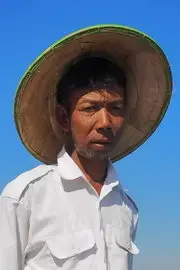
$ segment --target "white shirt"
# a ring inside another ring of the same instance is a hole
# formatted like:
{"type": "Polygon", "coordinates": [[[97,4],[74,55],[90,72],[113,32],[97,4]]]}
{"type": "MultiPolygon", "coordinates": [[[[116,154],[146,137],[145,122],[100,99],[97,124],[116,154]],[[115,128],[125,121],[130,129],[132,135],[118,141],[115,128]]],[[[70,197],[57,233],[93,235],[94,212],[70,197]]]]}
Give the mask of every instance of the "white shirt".
{"type": "Polygon", "coordinates": [[[132,260],[133,254],[138,254],[138,249],[134,243],[138,217],[137,209],[134,203],[123,190],[111,162],[109,162],[108,173],[99,197],[95,190],[84,177],[81,171],[63,148],[58,157],[57,166],[42,165],[20,175],[6,186],[0,197],[0,269],[3,270],[72,270],[132,270],[132,260]]]}

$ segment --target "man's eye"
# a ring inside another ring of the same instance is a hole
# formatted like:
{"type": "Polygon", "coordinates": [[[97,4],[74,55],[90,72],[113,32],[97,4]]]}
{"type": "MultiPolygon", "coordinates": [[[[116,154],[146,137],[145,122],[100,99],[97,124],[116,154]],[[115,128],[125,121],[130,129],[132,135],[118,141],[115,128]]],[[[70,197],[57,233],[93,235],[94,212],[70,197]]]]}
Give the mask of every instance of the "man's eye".
{"type": "Polygon", "coordinates": [[[97,110],[97,106],[89,106],[84,108],[81,110],[87,112],[92,112],[97,110]]]}
{"type": "Polygon", "coordinates": [[[121,105],[117,106],[119,105],[111,107],[116,110],[122,110],[123,108],[123,106],[121,105]]]}
{"type": "Polygon", "coordinates": [[[124,110],[124,106],[122,105],[116,105],[118,106],[115,105],[111,107],[110,110],[112,114],[117,115],[121,115],[122,114],[124,110]]]}

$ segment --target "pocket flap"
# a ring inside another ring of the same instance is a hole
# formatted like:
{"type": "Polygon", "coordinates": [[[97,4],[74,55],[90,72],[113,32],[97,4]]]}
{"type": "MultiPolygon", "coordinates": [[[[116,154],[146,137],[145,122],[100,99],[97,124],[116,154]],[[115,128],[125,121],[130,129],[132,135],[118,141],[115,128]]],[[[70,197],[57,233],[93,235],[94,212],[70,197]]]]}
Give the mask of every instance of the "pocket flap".
{"type": "Polygon", "coordinates": [[[47,245],[52,255],[59,259],[65,259],[86,251],[89,250],[95,246],[95,242],[93,234],[91,230],[85,230],[77,232],[74,233],[61,235],[55,236],[46,240],[47,245]]]}
{"type": "Polygon", "coordinates": [[[115,232],[116,243],[121,247],[129,252],[134,255],[139,254],[139,250],[133,241],[132,241],[129,231],[124,228],[125,229],[121,229],[117,228],[116,227],[115,232]]]}

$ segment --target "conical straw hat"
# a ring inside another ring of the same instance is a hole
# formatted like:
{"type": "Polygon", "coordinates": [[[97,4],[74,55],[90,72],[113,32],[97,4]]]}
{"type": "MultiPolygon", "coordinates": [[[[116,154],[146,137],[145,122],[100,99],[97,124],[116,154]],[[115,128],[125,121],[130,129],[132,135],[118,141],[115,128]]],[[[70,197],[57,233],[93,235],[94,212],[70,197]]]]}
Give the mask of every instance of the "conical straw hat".
{"type": "Polygon", "coordinates": [[[57,154],[61,149],[64,143],[61,128],[58,126],[55,115],[55,108],[56,104],[55,95],[57,83],[64,73],[66,67],[70,62],[84,54],[89,52],[98,53],[107,53],[118,64],[124,69],[127,81],[127,94],[128,120],[123,133],[117,145],[110,155],[112,161],[117,161],[130,153],[136,149],[150,137],[160,123],[166,111],[170,101],[172,89],[172,81],[170,68],[166,56],[156,42],[146,35],[134,29],[118,25],[99,25],[80,30],[65,37],[54,44],[41,54],[29,68],[24,75],[18,87],[15,100],[15,121],[18,132],[22,141],[25,146],[36,158],[45,163],[50,164],[56,163],[57,154]]]}

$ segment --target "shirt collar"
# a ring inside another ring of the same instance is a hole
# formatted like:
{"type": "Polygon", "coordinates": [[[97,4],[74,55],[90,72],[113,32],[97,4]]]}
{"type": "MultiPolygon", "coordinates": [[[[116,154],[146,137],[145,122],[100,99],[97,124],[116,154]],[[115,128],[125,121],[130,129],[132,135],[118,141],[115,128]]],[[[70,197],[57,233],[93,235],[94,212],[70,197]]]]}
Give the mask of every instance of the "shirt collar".
{"type": "MultiPolygon", "coordinates": [[[[85,177],[80,169],[73,160],[68,154],[65,149],[65,147],[64,146],[58,155],[57,159],[58,167],[59,172],[61,176],[64,180],[74,180],[83,177],[85,180],[85,177]]],[[[109,160],[108,169],[106,178],[104,184],[104,188],[108,187],[108,189],[111,188],[111,189],[115,186],[119,185],[121,188],[120,182],[118,178],[117,174],[114,167],[112,163],[109,158],[109,160]]]]}
{"type": "Polygon", "coordinates": [[[58,167],[59,172],[62,178],[66,180],[73,180],[82,177],[84,177],[82,171],[80,169],[73,160],[68,154],[66,151],[64,145],[63,147],[59,154],[58,155],[57,159],[58,167]]]}

